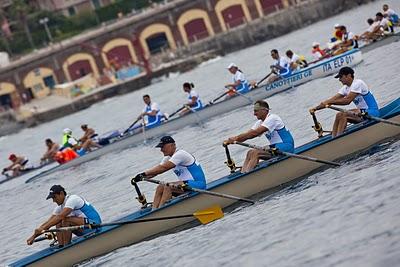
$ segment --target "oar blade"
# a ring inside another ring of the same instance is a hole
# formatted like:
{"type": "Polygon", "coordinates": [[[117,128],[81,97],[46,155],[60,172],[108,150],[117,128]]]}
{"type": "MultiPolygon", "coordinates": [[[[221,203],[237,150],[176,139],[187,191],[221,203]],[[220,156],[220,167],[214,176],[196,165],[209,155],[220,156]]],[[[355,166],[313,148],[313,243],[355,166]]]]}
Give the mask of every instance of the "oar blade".
{"type": "Polygon", "coordinates": [[[223,217],[225,215],[224,214],[220,206],[216,205],[200,211],[194,213],[193,216],[197,218],[202,224],[207,224],[211,222],[219,219],[223,217]]]}

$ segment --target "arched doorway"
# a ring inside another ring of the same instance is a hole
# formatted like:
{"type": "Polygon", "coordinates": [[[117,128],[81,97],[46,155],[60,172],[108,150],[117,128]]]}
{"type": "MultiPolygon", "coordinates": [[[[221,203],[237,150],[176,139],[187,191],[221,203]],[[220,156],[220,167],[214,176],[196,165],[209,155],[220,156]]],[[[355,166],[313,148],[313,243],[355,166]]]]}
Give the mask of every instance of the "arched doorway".
{"type": "Polygon", "coordinates": [[[282,9],[284,5],[283,6],[282,0],[259,0],[260,2],[263,13],[265,15],[276,12],[277,10],[282,9]]]}
{"type": "Polygon", "coordinates": [[[176,44],[171,30],[168,25],[157,23],[148,26],[140,33],[139,38],[142,49],[143,47],[144,53],[146,58],[149,58],[151,54],[155,54],[160,52],[165,49],[169,49],[174,50],[176,49],[176,44]]]}
{"type": "Polygon", "coordinates": [[[191,21],[185,24],[184,27],[188,40],[189,43],[191,43],[208,37],[209,35],[206,25],[203,19],[202,18],[198,18],[191,21]]]}
{"type": "Polygon", "coordinates": [[[73,81],[82,77],[90,73],[93,73],[95,79],[99,78],[99,73],[97,65],[96,65],[94,57],[92,55],[85,53],[79,53],[77,54],[71,55],[71,56],[67,58],[63,64],[63,69],[68,81],[73,81]]]}
{"type": "Polygon", "coordinates": [[[181,34],[184,44],[187,45],[190,43],[206,38],[209,36],[213,36],[215,33],[209,17],[206,11],[199,9],[193,9],[185,12],[181,15],[177,21],[178,28],[181,34]]]}
{"type": "Polygon", "coordinates": [[[15,101],[13,101],[16,96],[16,90],[15,85],[14,85],[10,83],[0,83],[0,111],[2,111],[10,109],[14,107],[15,106],[13,102],[15,101]]]}
{"type": "Polygon", "coordinates": [[[231,28],[233,28],[249,21],[251,21],[251,17],[245,0],[219,0],[215,6],[215,11],[222,29],[225,31],[231,28]]]}
{"type": "Polygon", "coordinates": [[[229,7],[222,11],[222,16],[226,25],[228,29],[236,27],[245,23],[246,19],[242,8],[241,5],[234,5],[229,7]]]}
{"type": "Polygon", "coordinates": [[[147,38],[146,39],[146,43],[148,48],[151,55],[162,52],[163,51],[169,48],[170,48],[168,40],[166,34],[163,32],[159,33],[157,33],[152,35],[147,38]]]}

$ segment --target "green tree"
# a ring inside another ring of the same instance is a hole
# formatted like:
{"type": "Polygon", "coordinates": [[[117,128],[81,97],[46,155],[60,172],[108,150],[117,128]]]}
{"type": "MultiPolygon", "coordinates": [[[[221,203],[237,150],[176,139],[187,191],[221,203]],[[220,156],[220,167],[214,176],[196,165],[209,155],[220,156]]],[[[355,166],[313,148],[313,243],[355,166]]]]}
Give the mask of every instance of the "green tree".
{"type": "Polygon", "coordinates": [[[25,1],[26,0],[13,0],[12,3],[10,10],[11,12],[11,16],[22,25],[23,29],[25,33],[29,43],[32,49],[36,48],[35,47],[28,23],[28,15],[32,9],[25,1]]]}

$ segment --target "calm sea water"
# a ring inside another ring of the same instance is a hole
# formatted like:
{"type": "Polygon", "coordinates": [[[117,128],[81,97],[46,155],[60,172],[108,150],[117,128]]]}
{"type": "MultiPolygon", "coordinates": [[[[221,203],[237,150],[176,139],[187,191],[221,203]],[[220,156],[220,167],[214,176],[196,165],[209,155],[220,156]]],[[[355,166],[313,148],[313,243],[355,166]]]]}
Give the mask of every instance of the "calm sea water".
{"type": "MultiPolygon", "coordinates": [[[[297,184],[262,199],[256,205],[239,208],[215,222],[120,249],[84,264],[110,266],[132,265],[143,266],[172,266],[176,265],[211,266],[229,265],[238,266],[396,266],[400,261],[400,197],[398,193],[400,170],[398,161],[400,141],[382,147],[374,153],[363,155],[347,162],[340,168],[330,169],[311,176],[297,184]]],[[[310,46],[313,41],[326,42],[335,23],[344,23],[357,34],[366,28],[365,20],[376,13],[385,2],[400,11],[399,0],[374,2],[265,43],[204,63],[194,70],[184,74],[177,73],[140,91],[104,101],[78,113],[0,139],[1,166],[8,164],[5,156],[11,152],[28,155],[33,162],[37,162],[44,150],[43,140],[49,137],[60,141],[62,128],[69,127],[79,136],[79,124],[87,123],[101,133],[128,126],[142,108],[141,96],[147,92],[168,113],[173,112],[186,99],[180,85],[186,81],[192,81],[203,98],[208,101],[223,91],[223,85],[230,81],[230,75],[225,68],[230,62],[236,62],[250,79],[257,80],[266,74],[271,61],[268,53],[273,47],[283,51],[290,49],[310,57],[310,46]]],[[[49,216],[54,206],[44,198],[52,184],[62,184],[68,192],[82,195],[95,205],[102,215],[104,221],[111,221],[137,210],[139,205],[134,198],[135,194],[130,185],[130,177],[158,163],[162,155],[154,146],[157,140],[148,140],[147,143],[120,152],[112,153],[74,168],[56,173],[29,184],[23,183],[26,178],[16,179],[0,186],[0,236],[0,264],[4,265],[46,247],[46,242],[29,247],[24,244],[33,229],[49,216]]],[[[212,181],[229,172],[224,164],[225,156],[221,143],[226,137],[237,134],[251,127],[255,120],[250,105],[216,117],[203,123],[203,127],[189,126],[173,134],[178,146],[194,154],[204,167],[208,180],[212,181]]],[[[297,145],[316,139],[316,133],[311,129],[312,121],[307,110],[336,92],[341,84],[332,77],[326,77],[269,98],[268,101],[274,112],[282,117],[293,134],[297,145]]],[[[400,43],[394,43],[364,54],[364,61],[355,68],[357,77],[366,81],[381,105],[399,96],[399,55],[400,43]]],[[[330,129],[335,112],[325,109],[317,115],[325,128],[330,129]]],[[[243,160],[246,149],[233,146],[231,153],[238,163],[243,160]]],[[[141,183],[141,188],[151,200],[156,186],[141,183]]],[[[160,179],[175,180],[173,173],[160,175],[160,179]]],[[[264,140],[260,138],[253,143],[264,144],[264,140]]]]}

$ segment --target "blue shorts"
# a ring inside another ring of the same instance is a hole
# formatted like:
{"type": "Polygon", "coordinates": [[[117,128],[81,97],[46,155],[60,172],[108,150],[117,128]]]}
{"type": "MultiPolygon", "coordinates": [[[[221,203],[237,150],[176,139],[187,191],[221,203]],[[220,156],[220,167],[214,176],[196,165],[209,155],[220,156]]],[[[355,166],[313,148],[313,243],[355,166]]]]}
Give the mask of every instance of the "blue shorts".
{"type": "Polygon", "coordinates": [[[271,147],[274,147],[281,151],[292,153],[294,152],[294,144],[292,143],[278,143],[273,145],[269,146],[271,147]]]}
{"type": "Polygon", "coordinates": [[[366,112],[368,115],[375,117],[379,117],[380,115],[380,113],[378,109],[367,109],[366,112]]]}

